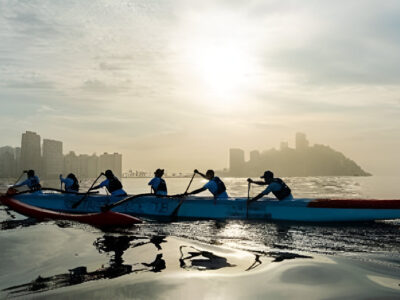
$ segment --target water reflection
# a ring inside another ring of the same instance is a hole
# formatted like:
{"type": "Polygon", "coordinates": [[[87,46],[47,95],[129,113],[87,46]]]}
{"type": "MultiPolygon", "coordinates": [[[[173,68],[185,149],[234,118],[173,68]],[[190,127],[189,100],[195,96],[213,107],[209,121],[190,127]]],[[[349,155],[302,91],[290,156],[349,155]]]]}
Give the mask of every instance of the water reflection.
{"type": "Polygon", "coordinates": [[[32,226],[38,224],[38,222],[36,219],[32,218],[25,218],[27,219],[19,220],[7,220],[0,222],[0,230],[8,230],[17,228],[22,227],[27,227],[32,226]]]}
{"type": "Polygon", "coordinates": [[[251,251],[256,254],[255,255],[255,260],[252,265],[251,265],[244,271],[249,271],[253,270],[261,265],[262,265],[261,257],[265,257],[274,258],[271,262],[281,262],[285,260],[289,260],[301,258],[304,259],[311,259],[314,257],[302,255],[296,253],[284,252],[279,252],[273,251],[269,252],[257,251],[251,251]]]}
{"type": "Polygon", "coordinates": [[[261,255],[260,254],[256,254],[255,256],[255,260],[253,264],[248,267],[245,271],[249,271],[252,270],[256,268],[262,264],[262,261],[260,259],[261,255]]]}
{"type": "MultiPolygon", "coordinates": [[[[185,223],[163,224],[163,228],[153,224],[152,229],[175,236],[192,239],[215,245],[222,245],[247,251],[257,250],[266,252],[272,249],[291,251],[309,252],[322,254],[357,253],[363,252],[368,253],[379,251],[397,254],[400,250],[399,229],[400,221],[382,222],[354,223],[342,224],[338,223],[322,224],[313,224],[289,222],[265,222],[238,220],[231,220],[226,222],[208,221],[200,221],[193,223],[185,223]]],[[[145,226],[141,226],[141,230],[145,230],[145,226]]]]}
{"type": "Polygon", "coordinates": [[[223,257],[216,255],[209,251],[200,250],[192,246],[187,246],[183,245],[179,248],[181,255],[179,261],[180,263],[180,267],[184,269],[194,269],[202,271],[207,270],[215,270],[228,267],[234,267],[235,265],[228,263],[227,259],[223,257]]]}
{"type": "Polygon", "coordinates": [[[165,236],[154,236],[150,238],[123,235],[117,236],[105,234],[105,235],[95,240],[93,244],[100,253],[112,254],[108,267],[101,266],[96,271],[88,272],[86,266],[81,266],[68,270],[68,273],[64,273],[46,277],[39,276],[35,279],[28,283],[23,284],[10,287],[2,290],[9,293],[10,296],[21,296],[78,284],[89,281],[104,279],[111,279],[132,273],[149,272],[160,272],[166,268],[166,264],[161,253],[156,254],[154,261],[137,263],[132,265],[128,264],[124,264],[123,256],[124,252],[130,248],[140,247],[148,244],[152,244],[159,250],[161,250],[161,243],[166,243],[165,236]]]}

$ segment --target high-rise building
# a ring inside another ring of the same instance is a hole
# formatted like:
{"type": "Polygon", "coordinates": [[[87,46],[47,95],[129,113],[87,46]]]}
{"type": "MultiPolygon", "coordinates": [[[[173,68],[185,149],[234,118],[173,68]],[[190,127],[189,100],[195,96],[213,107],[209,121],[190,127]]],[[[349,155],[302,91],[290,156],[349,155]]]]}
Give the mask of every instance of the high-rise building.
{"type": "Polygon", "coordinates": [[[80,178],[89,178],[88,173],[89,155],[85,154],[81,154],[78,156],[79,166],[79,170],[78,174],[80,178]]]}
{"type": "Polygon", "coordinates": [[[64,156],[64,174],[73,173],[78,176],[79,176],[79,161],[78,157],[75,153],[74,151],[70,151],[67,155],[64,156]]]}
{"type": "Polygon", "coordinates": [[[115,173],[119,178],[122,177],[122,154],[116,153],[113,154],[114,158],[114,171],[115,173]]]}
{"type": "Polygon", "coordinates": [[[229,171],[232,176],[242,176],[244,173],[245,160],[244,159],[244,151],[241,149],[236,148],[232,148],[231,150],[230,148],[230,156],[229,171]]]}
{"type": "Polygon", "coordinates": [[[0,178],[13,177],[17,173],[15,155],[15,150],[13,147],[9,146],[3,146],[5,147],[0,147],[0,178]]]}
{"type": "Polygon", "coordinates": [[[122,175],[122,155],[117,153],[110,154],[106,153],[103,154],[99,156],[99,168],[101,172],[105,172],[104,171],[109,169],[113,171],[114,175],[118,176],[116,177],[121,177],[122,175]]]}
{"type": "Polygon", "coordinates": [[[63,171],[63,146],[61,141],[52,140],[48,139],[43,139],[43,159],[42,157],[43,165],[43,175],[47,178],[55,178],[59,176],[63,171]]]}
{"type": "Polygon", "coordinates": [[[41,168],[41,153],[40,136],[35,133],[36,132],[26,131],[27,132],[22,134],[21,145],[21,170],[27,170],[32,169],[39,173],[41,168]]]}
{"type": "Polygon", "coordinates": [[[298,132],[297,134],[296,132],[296,149],[299,150],[305,149],[308,148],[309,144],[308,140],[307,139],[305,134],[303,133],[298,132]]]}
{"type": "MultiPolygon", "coordinates": [[[[16,173],[20,172],[22,170],[21,163],[21,147],[15,147],[15,155],[16,169],[16,173]]],[[[18,176],[17,173],[16,176],[18,176]]]]}
{"type": "Polygon", "coordinates": [[[99,166],[99,159],[97,155],[95,154],[94,154],[88,157],[88,178],[93,178],[97,177],[100,173],[99,166]]]}
{"type": "Polygon", "coordinates": [[[254,164],[254,163],[258,163],[260,161],[261,157],[260,152],[258,150],[254,150],[250,152],[250,162],[254,164]]]}
{"type": "Polygon", "coordinates": [[[280,145],[280,150],[284,150],[289,148],[288,143],[289,142],[281,142],[280,145]]]}

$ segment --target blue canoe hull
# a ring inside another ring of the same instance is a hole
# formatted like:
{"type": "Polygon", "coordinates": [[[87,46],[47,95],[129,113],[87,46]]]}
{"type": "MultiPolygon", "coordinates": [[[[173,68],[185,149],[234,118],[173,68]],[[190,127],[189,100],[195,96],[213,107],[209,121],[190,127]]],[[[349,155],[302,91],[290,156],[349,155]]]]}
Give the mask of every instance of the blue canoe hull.
{"type": "MultiPolygon", "coordinates": [[[[246,198],[234,198],[216,201],[212,198],[204,197],[187,197],[183,202],[178,211],[176,218],[188,220],[211,219],[219,220],[234,219],[269,220],[276,220],[310,222],[344,222],[400,219],[400,200],[370,200],[350,199],[345,200],[317,199],[296,199],[292,201],[278,201],[274,199],[267,198],[254,202],[247,206],[246,198]]],[[[80,200],[82,196],[69,194],[49,193],[39,194],[24,194],[12,196],[17,200],[33,206],[56,211],[72,213],[92,213],[99,212],[104,205],[116,202],[126,197],[113,197],[105,195],[90,195],[76,208],[72,208],[73,204],[80,200]]],[[[169,220],[182,198],[159,198],[152,195],[133,199],[112,209],[113,211],[156,220],[169,220]]]]}

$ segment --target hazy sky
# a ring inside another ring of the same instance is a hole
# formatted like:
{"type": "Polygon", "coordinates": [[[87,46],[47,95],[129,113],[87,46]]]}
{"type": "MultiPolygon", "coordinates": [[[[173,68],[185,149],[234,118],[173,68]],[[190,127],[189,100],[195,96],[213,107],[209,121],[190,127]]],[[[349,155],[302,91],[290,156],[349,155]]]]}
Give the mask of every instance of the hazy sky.
{"type": "Polygon", "coordinates": [[[400,174],[400,1],[320,1],[159,1],[14,1],[0,0],[0,145],[19,146],[22,131],[33,130],[43,137],[64,140],[64,151],[74,150],[78,153],[109,152],[119,151],[123,154],[124,168],[151,170],[159,166],[167,169],[220,168],[228,166],[228,148],[240,147],[246,150],[265,149],[279,146],[280,141],[287,141],[293,146],[295,132],[306,132],[311,143],[327,144],[356,161],[367,171],[377,174],[400,174]]]}

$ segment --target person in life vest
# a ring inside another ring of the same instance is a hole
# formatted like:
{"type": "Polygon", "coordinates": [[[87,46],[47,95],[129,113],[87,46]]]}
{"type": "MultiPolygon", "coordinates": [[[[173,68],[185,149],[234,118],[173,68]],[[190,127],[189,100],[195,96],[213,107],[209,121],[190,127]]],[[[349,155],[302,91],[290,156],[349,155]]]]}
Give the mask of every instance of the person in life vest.
{"type": "Polygon", "coordinates": [[[266,195],[272,192],[279,201],[286,200],[293,200],[293,197],[291,193],[291,189],[287,186],[283,180],[279,178],[274,178],[274,176],[273,172],[269,171],[265,171],[263,176],[259,177],[264,179],[264,181],[254,181],[250,178],[248,178],[248,182],[250,183],[254,183],[258,185],[268,185],[268,187],[262,192],[258,195],[248,201],[251,202],[256,201],[266,195]]]}
{"type": "Polygon", "coordinates": [[[216,199],[226,199],[229,197],[226,191],[226,189],[225,185],[220,178],[215,176],[213,170],[207,170],[206,174],[205,175],[200,172],[196,169],[195,168],[194,173],[198,174],[204,178],[209,180],[209,182],[205,184],[202,188],[195,190],[189,193],[187,193],[187,195],[191,195],[199,193],[204,191],[208,189],[213,195],[215,200],[216,199]]]}
{"type": "Polygon", "coordinates": [[[92,188],[91,190],[100,189],[98,188],[105,187],[112,196],[126,196],[127,194],[123,189],[123,187],[119,179],[113,174],[111,170],[106,170],[104,174],[107,179],[102,182],[98,185],[92,188]]]}
{"type": "Polygon", "coordinates": [[[164,175],[164,169],[157,169],[154,173],[155,177],[147,184],[151,186],[151,188],[155,195],[167,195],[167,188],[165,180],[161,177],[164,175]]]}
{"type": "Polygon", "coordinates": [[[64,187],[66,192],[79,192],[79,184],[78,180],[74,174],[73,173],[69,173],[66,178],[63,178],[61,174],[59,176],[61,183],[64,183],[64,187]]]}
{"type": "Polygon", "coordinates": [[[38,176],[36,176],[34,170],[30,170],[28,171],[24,171],[24,173],[27,173],[27,179],[23,181],[12,186],[13,188],[22,186],[26,185],[30,190],[30,191],[35,192],[40,191],[41,193],[41,189],[40,180],[38,176]]]}

